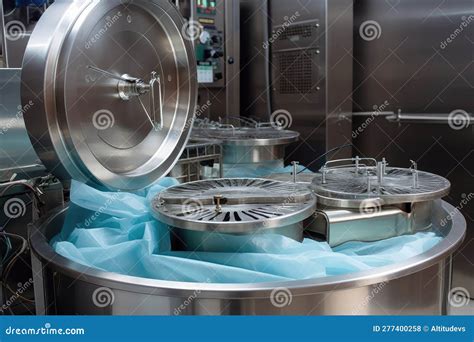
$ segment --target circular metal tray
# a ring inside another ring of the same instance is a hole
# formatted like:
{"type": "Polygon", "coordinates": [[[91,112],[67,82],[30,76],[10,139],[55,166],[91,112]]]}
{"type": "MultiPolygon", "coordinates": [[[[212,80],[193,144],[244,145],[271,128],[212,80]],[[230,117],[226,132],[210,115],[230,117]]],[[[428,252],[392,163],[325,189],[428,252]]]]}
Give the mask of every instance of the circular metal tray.
{"type": "Polygon", "coordinates": [[[56,1],[44,14],[36,26],[27,47],[22,70],[22,105],[33,103],[31,113],[25,116],[25,122],[35,150],[48,170],[63,179],[75,179],[99,188],[130,190],[143,188],[169,172],[181,154],[188,137],[196,103],[197,89],[194,50],[190,41],[183,38],[181,29],[185,23],[176,7],[164,0],[109,0],[105,1],[56,1]]]}
{"type": "Polygon", "coordinates": [[[377,205],[383,205],[420,202],[433,200],[441,198],[447,195],[450,189],[450,182],[446,179],[440,176],[430,173],[411,169],[386,167],[384,176],[380,185],[376,167],[371,167],[360,169],[353,167],[344,167],[340,168],[326,169],[325,184],[323,181],[323,175],[324,169],[316,175],[312,183],[312,188],[315,192],[318,198],[318,202],[325,205],[350,208],[360,207],[361,203],[369,201],[377,205]],[[417,182],[417,187],[414,186],[414,172],[416,172],[417,182]]]}
{"type": "Polygon", "coordinates": [[[260,128],[234,127],[225,126],[225,127],[203,127],[193,128],[192,136],[196,138],[205,139],[216,139],[221,141],[226,145],[253,146],[285,145],[290,144],[299,140],[300,135],[298,132],[287,130],[282,130],[275,128],[268,127],[260,128]]]}
{"type": "Polygon", "coordinates": [[[153,201],[153,212],[157,219],[173,227],[197,231],[208,231],[226,233],[244,234],[263,229],[279,228],[302,222],[314,212],[316,201],[314,196],[308,188],[301,185],[262,179],[218,179],[214,180],[199,181],[173,187],[162,192],[153,201]]]}

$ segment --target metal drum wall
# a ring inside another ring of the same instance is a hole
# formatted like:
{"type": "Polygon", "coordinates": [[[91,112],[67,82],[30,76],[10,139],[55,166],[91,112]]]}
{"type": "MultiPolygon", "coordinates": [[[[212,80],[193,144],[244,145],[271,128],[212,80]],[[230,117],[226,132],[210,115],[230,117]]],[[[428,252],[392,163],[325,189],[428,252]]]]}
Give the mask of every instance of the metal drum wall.
{"type": "Polygon", "coordinates": [[[89,268],[68,260],[55,253],[49,244],[49,240],[58,233],[64,222],[67,209],[63,209],[32,228],[30,240],[34,256],[33,260],[36,296],[38,314],[82,315],[86,314],[97,315],[111,314],[116,315],[323,315],[435,315],[446,314],[450,275],[449,263],[453,252],[460,245],[465,233],[465,220],[456,209],[444,202],[443,208],[433,219],[438,223],[450,212],[453,218],[443,229],[445,236],[442,242],[426,253],[397,264],[353,274],[310,280],[279,283],[251,284],[216,284],[169,282],[125,276],[89,268]],[[97,302],[98,295],[102,295],[103,302],[97,302]]]}

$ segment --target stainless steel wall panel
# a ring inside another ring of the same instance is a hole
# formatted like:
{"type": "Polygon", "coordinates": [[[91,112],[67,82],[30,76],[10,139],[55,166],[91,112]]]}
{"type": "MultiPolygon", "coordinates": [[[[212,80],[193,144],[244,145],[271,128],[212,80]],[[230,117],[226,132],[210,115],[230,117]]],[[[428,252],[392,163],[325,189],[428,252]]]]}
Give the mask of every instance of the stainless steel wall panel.
{"type": "MultiPolygon", "coordinates": [[[[386,101],[388,105],[384,110],[425,115],[429,113],[452,113],[457,110],[472,114],[474,110],[472,98],[474,83],[474,2],[470,0],[445,1],[431,0],[414,1],[400,0],[396,2],[371,0],[356,2],[354,33],[355,40],[354,57],[354,111],[374,112],[374,106],[379,106],[386,101]],[[377,35],[364,39],[360,34],[362,26],[376,22],[377,35]]],[[[366,126],[361,133],[355,136],[356,152],[361,155],[381,158],[385,155],[393,165],[408,165],[408,159],[414,159],[424,169],[447,177],[452,182],[452,191],[447,200],[461,209],[468,222],[468,233],[465,244],[455,253],[453,286],[465,287],[474,297],[474,201],[468,199],[474,191],[474,127],[453,127],[449,125],[407,122],[398,124],[387,122],[383,116],[377,115],[354,118],[353,130],[366,126]]]]}

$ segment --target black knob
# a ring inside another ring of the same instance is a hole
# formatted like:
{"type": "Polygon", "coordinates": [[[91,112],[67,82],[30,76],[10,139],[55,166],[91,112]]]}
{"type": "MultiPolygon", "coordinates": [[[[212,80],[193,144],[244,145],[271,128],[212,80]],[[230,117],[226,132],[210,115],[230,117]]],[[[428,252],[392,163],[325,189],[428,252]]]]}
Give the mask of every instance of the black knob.
{"type": "Polygon", "coordinates": [[[228,64],[232,65],[236,62],[235,61],[233,57],[229,57],[228,60],[228,64]]]}
{"type": "Polygon", "coordinates": [[[222,51],[212,50],[211,53],[211,57],[214,58],[219,58],[224,56],[223,52],[222,51]]]}

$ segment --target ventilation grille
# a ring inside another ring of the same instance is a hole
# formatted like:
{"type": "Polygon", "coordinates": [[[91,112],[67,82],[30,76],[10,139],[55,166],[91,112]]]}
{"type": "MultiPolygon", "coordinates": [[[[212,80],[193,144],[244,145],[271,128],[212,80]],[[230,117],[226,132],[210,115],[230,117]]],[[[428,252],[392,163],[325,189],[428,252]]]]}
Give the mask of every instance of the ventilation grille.
{"type": "Polygon", "coordinates": [[[317,49],[308,49],[306,50],[302,50],[287,52],[282,52],[277,54],[277,58],[279,67],[279,90],[280,94],[312,94],[317,92],[318,72],[318,67],[316,61],[318,54],[316,53],[317,49]]]}
{"type": "MultiPolygon", "coordinates": [[[[302,25],[297,25],[291,26],[287,28],[283,31],[279,37],[279,40],[282,41],[290,40],[291,41],[295,39],[310,38],[314,35],[312,34],[315,33],[317,29],[315,25],[313,24],[306,24],[302,25]]],[[[280,30],[282,29],[281,27],[280,30]]]]}
{"type": "Polygon", "coordinates": [[[220,212],[216,212],[215,207],[203,207],[183,212],[178,209],[176,212],[172,212],[176,217],[181,218],[204,222],[212,222],[216,223],[223,222],[245,222],[258,221],[276,218],[291,214],[301,209],[306,203],[302,204],[292,204],[270,205],[241,206],[241,208],[223,208],[220,212]]]}

